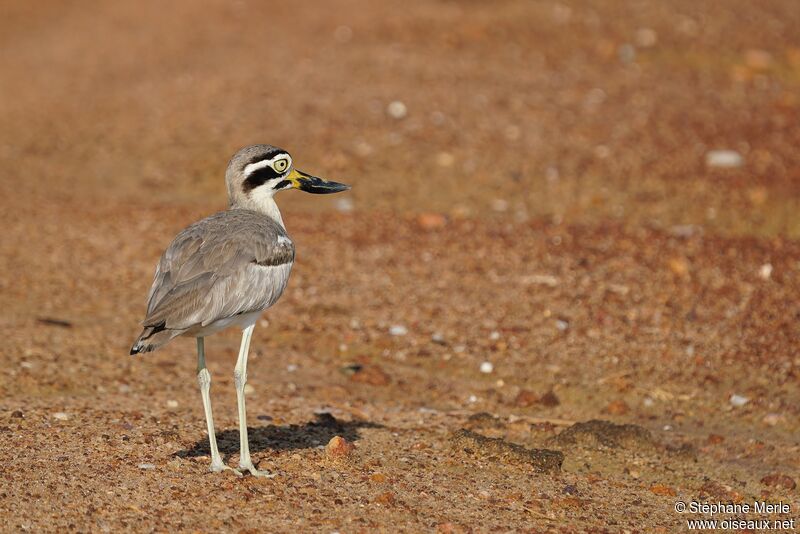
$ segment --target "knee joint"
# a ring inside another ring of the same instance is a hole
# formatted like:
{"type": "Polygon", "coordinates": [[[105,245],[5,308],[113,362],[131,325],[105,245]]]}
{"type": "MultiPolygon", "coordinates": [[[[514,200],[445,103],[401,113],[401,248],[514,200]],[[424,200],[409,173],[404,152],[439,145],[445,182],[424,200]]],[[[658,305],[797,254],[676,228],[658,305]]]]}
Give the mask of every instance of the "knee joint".
{"type": "Polygon", "coordinates": [[[247,375],[239,370],[235,370],[234,373],[235,385],[238,390],[242,390],[247,380],[247,375]]]}

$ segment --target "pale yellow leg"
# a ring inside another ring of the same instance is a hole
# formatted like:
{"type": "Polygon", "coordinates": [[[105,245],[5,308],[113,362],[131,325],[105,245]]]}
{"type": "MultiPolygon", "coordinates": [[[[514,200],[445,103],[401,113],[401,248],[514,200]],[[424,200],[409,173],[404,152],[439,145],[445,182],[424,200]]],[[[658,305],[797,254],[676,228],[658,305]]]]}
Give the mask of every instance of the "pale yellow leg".
{"type": "Polygon", "coordinates": [[[204,351],[204,337],[197,337],[198,363],[198,382],[200,386],[201,394],[206,418],[211,454],[211,463],[210,470],[214,472],[229,470],[240,476],[241,472],[228,466],[223,463],[222,458],[218,450],[215,433],[210,397],[210,391],[211,377],[210,373],[206,367],[204,351]]]}
{"type": "Polygon", "coordinates": [[[247,358],[254,325],[251,325],[243,330],[243,334],[239,354],[234,372],[235,383],[237,394],[240,434],[240,453],[239,468],[250,472],[253,476],[262,477],[275,477],[268,471],[259,471],[255,467],[250,456],[247,426],[244,390],[247,379],[247,358]]]}

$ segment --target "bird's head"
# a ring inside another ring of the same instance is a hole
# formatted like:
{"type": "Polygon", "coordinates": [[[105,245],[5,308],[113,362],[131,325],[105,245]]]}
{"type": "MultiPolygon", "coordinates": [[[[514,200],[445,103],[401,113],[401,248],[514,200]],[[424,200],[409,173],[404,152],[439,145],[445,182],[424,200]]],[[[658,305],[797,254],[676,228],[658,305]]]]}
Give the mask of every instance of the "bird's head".
{"type": "Polygon", "coordinates": [[[269,145],[251,145],[238,151],[229,162],[226,174],[226,179],[231,205],[245,205],[259,202],[266,198],[270,198],[279,191],[293,188],[316,194],[328,194],[349,190],[350,186],[316,177],[298,170],[294,167],[292,158],[288,152],[280,148],[269,145]]]}

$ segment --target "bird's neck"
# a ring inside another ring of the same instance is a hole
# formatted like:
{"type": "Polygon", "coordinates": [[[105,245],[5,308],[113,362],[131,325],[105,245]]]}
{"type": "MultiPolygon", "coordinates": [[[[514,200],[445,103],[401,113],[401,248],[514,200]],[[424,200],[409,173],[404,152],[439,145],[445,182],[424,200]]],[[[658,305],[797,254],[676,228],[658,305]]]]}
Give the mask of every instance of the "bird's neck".
{"type": "Polygon", "coordinates": [[[267,194],[260,194],[257,188],[253,194],[244,198],[240,198],[231,203],[230,208],[234,209],[238,208],[252,210],[263,214],[269,217],[279,224],[283,228],[285,228],[280,211],[274,199],[273,195],[267,194]]]}

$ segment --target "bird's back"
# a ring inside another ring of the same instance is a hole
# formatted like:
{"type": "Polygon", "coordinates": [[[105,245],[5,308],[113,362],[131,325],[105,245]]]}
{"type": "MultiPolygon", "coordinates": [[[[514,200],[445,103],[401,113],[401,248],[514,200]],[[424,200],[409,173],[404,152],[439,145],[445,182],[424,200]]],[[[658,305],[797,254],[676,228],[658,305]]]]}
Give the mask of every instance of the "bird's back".
{"type": "Polygon", "coordinates": [[[148,298],[147,314],[143,324],[144,330],[132,349],[132,353],[153,350],[173,337],[185,333],[196,334],[215,322],[227,320],[239,315],[262,311],[275,303],[285,288],[294,259],[294,245],[281,225],[266,215],[246,209],[232,209],[215,214],[195,223],[179,233],[161,257],[148,298]]]}

